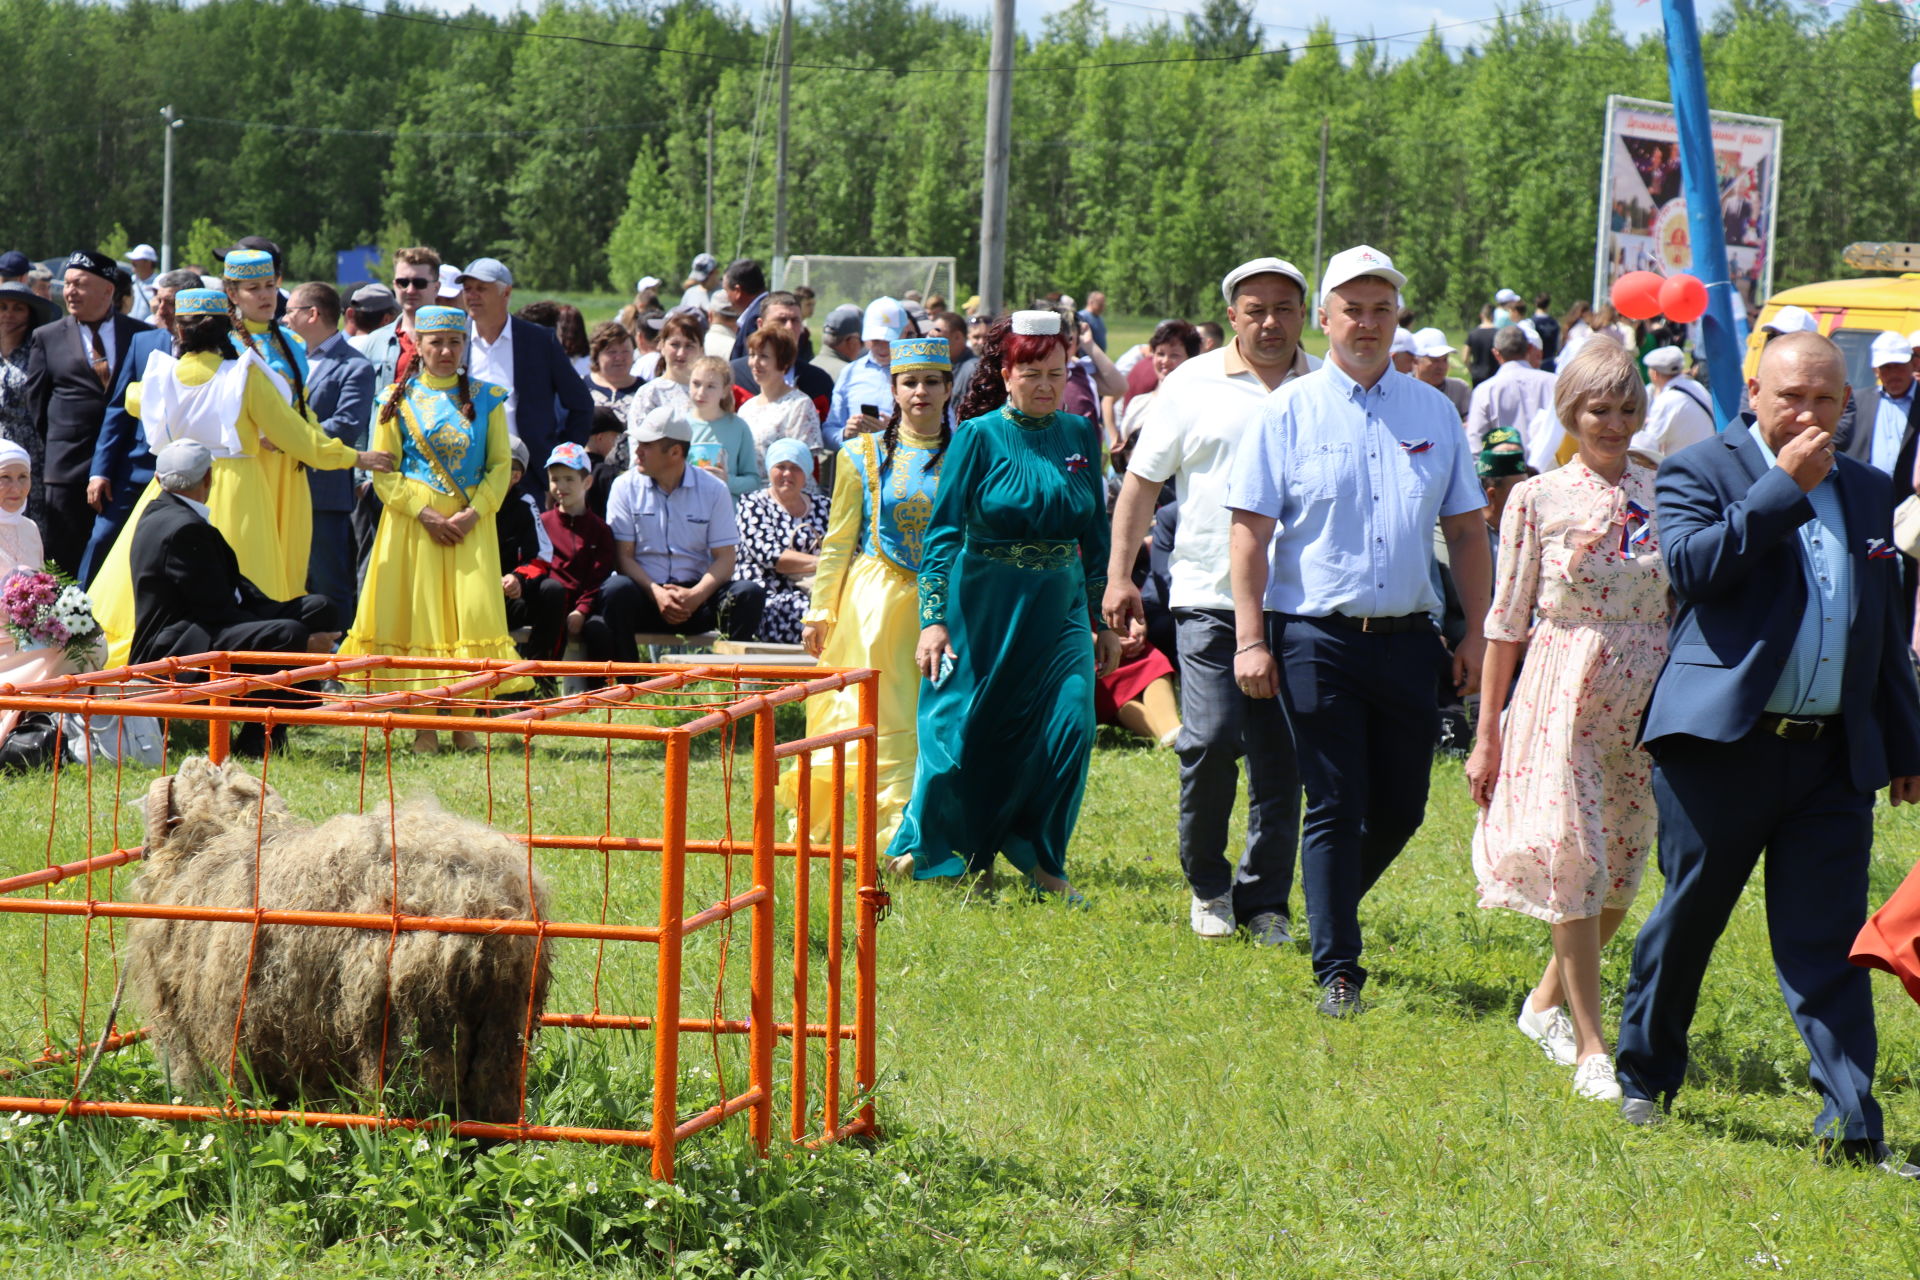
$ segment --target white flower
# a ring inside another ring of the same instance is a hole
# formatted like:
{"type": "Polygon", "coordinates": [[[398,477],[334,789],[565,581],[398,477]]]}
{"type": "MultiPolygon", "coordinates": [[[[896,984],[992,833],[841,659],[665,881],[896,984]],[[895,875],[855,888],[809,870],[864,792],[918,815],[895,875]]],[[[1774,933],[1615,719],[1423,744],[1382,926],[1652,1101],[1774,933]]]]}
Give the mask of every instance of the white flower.
{"type": "Polygon", "coordinates": [[[206,1151],[212,1146],[215,1140],[215,1136],[212,1132],[203,1136],[198,1148],[201,1151],[206,1151]]]}

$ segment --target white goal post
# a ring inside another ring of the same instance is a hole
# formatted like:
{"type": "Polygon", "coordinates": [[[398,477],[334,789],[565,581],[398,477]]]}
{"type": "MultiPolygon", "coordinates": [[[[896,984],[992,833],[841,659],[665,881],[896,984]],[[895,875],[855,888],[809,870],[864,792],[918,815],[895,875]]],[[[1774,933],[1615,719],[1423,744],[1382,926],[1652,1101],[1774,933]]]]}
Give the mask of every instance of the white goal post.
{"type": "Polygon", "coordinates": [[[937,293],[945,298],[949,307],[958,311],[961,300],[955,296],[957,281],[954,257],[881,257],[798,255],[787,258],[777,273],[774,289],[792,290],[804,285],[815,291],[815,318],[820,318],[837,306],[850,303],[862,307],[882,296],[900,299],[909,291],[918,292],[922,299],[937,293]]]}

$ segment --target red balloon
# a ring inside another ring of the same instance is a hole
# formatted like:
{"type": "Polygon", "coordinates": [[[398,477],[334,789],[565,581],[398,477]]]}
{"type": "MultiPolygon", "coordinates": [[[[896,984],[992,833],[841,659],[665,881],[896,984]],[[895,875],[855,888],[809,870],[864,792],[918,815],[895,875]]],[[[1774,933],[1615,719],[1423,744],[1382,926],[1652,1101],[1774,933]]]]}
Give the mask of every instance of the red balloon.
{"type": "Polygon", "coordinates": [[[1666,278],[1658,294],[1661,308],[1667,318],[1677,323],[1690,323],[1703,316],[1708,304],[1708,293],[1703,283],[1695,275],[1680,273],[1666,278]]]}
{"type": "Polygon", "coordinates": [[[1621,276],[1613,285],[1610,296],[1613,305],[1619,313],[1630,319],[1639,320],[1651,319],[1661,313],[1660,293],[1664,279],[1656,273],[1645,271],[1634,271],[1621,276]]]}

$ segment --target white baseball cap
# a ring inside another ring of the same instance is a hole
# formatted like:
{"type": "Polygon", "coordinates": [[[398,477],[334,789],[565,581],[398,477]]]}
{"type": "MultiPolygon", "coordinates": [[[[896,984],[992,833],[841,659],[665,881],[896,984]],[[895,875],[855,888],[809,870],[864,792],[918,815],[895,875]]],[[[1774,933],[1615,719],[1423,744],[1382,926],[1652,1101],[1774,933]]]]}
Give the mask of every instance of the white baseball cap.
{"type": "Polygon", "coordinates": [[[1516,325],[1525,335],[1531,346],[1544,352],[1544,340],[1531,320],[1519,320],[1516,325]]]}
{"type": "Polygon", "coordinates": [[[864,313],[861,335],[863,341],[895,341],[901,338],[908,323],[907,313],[900,303],[890,297],[881,297],[871,301],[864,313]]]}
{"type": "Polygon", "coordinates": [[[1667,345],[1651,351],[1644,357],[1643,362],[1647,369],[1669,375],[1676,375],[1684,371],[1686,364],[1685,352],[1677,346],[1667,345]]]}
{"type": "Polygon", "coordinates": [[[1761,323],[1760,328],[1778,334],[1785,334],[1801,332],[1818,332],[1818,321],[1810,312],[1798,306],[1788,305],[1782,307],[1770,318],[1761,323]]]}
{"type": "Polygon", "coordinates": [[[1520,301],[1520,294],[1509,288],[1501,288],[1495,295],[1495,301],[1504,304],[1512,303],[1520,301]]]}
{"type": "Polygon", "coordinates": [[[658,289],[663,283],[660,278],[649,275],[641,278],[636,285],[636,293],[643,293],[651,289],[658,289]]]}
{"type": "Polygon", "coordinates": [[[1913,346],[1909,339],[1894,331],[1883,331],[1874,337],[1871,344],[1871,359],[1873,367],[1877,368],[1885,365],[1909,363],[1913,357],[1913,346]]]}
{"type": "Polygon", "coordinates": [[[440,284],[436,295],[438,300],[464,299],[464,290],[462,286],[460,268],[448,262],[440,267],[440,284]]]}
{"type": "Polygon", "coordinates": [[[1223,298],[1229,307],[1233,303],[1234,291],[1241,282],[1256,275],[1267,274],[1279,274],[1297,282],[1304,298],[1308,287],[1304,275],[1296,266],[1285,260],[1270,256],[1253,259],[1234,268],[1222,279],[1221,289],[1223,298]]]}
{"type": "Polygon", "coordinates": [[[142,243],[129,250],[126,257],[129,262],[137,261],[158,262],[158,256],[156,251],[151,245],[142,243]]]}
{"type": "Polygon", "coordinates": [[[1436,327],[1428,327],[1415,332],[1412,336],[1413,344],[1413,353],[1418,357],[1428,358],[1452,355],[1457,349],[1447,343],[1444,331],[1436,327]]]}
{"type": "Polygon", "coordinates": [[[1363,244],[1336,253],[1329,260],[1321,283],[1320,298],[1322,306],[1332,291],[1355,279],[1371,276],[1380,278],[1390,283],[1397,289],[1404,288],[1406,277],[1394,267],[1391,258],[1379,250],[1363,244]]]}
{"type": "Polygon", "coordinates": [[[1390,347],[1390,354],[1417,354],[1413,333],[1403,328],[1396,328],[1395,334],[1390,347]]]}
{"type": "Polygon", "coordinates": [[[1920,330],[1917,330],[1907,336],[1909,343],[1914,346],[1916,350],[1920,350],[1920,330]]]}

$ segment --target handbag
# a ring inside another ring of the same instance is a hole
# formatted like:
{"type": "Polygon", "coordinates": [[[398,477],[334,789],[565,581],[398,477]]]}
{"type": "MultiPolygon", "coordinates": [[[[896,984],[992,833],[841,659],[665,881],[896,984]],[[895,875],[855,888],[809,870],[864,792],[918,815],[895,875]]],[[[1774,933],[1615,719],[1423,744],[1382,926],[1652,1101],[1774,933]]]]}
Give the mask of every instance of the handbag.
{"type": "Polygon", "coordinates": [[[48,766],[60,750],[61,736],[53,716],[40,712],[23,712],[13,730],[0,745],[0,770],[23,772],[37,770],[48,766]]]}
{"type": "Polygon", "coordinates": [[[1920,496],[1908,495],[1896,506],[1893,518],[1893,539],[1895,546],[1909,557],[1920,559],[1920,496]]]}

